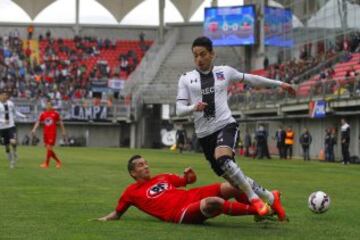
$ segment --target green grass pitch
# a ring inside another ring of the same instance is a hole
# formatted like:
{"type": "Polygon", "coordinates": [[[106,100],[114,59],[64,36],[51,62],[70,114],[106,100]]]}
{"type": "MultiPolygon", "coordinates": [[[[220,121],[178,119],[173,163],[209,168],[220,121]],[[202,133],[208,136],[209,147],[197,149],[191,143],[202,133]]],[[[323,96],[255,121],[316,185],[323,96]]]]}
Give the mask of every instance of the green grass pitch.
{"type": "Polygon", "coordinates": [[[102,216],[113,210],[122,191],[132,180],[128,175],[126,168],[127,158],[136,153],[143,155],[149,162],[153,175],[164,172],[182,173],[184,168],[190,166],[197,172],[198,180],[193,186],[199,186],[223,180],[214,175],[201,154],[186,153],[182,155],[165,150],[135,150],[112,148],[56,148],[58,155],[63,159],[64,167],[60,170],[55,169],[53,161],[49,169],[38,168],[46,153],[43,147],[18,147],[20,161],[16,169],[9,169],[5,154],[0,154],[0,239],[37,239],[62,239],[66,240],[79,239],[89,240],[104,239],[149,239],[153,240],[162,239],[227,239],[311,239],[360,239],[360,165],[346,166],[315,161],[305,162],[298,160],[268,160],[236,159],[245,173],[267,188],[281,190],[283,194],[283,202],[291,221],[285,224],[276,222],[254,223],[252,217],[235,217],[223,216],[207,221],[203,226],[179,225],[162,222],[141,212],[132,206],[120,221],[106,222],[87,221],[89,219],[102,216]],[[307,199],[310,193],[320,189],[330,195],[332,202],[329,211],[323,214],[313,214],[307,207],[307,199]]]}

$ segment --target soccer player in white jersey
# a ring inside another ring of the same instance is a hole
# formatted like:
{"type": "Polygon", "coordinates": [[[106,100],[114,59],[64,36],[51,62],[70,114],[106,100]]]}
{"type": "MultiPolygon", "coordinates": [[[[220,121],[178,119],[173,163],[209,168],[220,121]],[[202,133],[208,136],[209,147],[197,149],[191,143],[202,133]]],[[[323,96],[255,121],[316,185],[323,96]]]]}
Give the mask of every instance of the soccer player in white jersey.
{"type": "Polygon", "coordinates": [[[0,137],[3,138],[3,142],[5,146],[5,152],[6,150],[8,161],[9,159],[10,168],[14,168],[18,157],[17,155],[16,148],[17,144],[16,139],[16,134],[15,117],[18,116],[23,117],[27,117],[16,110],[13,102],[9,100],[9,92],[2,90],[0,90],[0,137]],[[11,149],[10,147],[11,144],[11,149]]]}
{"type": "Polygon", "coordinates": [[[247,196],[250,202],[255,208],[261,217],[269,213],[269,209],[264,202],[269,203],[273,210],[278,216],[279,221],[287,220],[286,214],[280,200],[280,193],[276,190],[272,192],[260,186],[253,180],[246,176],[234,160],[234,150],[238,133],[238,125],[233,117],[227,102],[227,89],[231,81],[245,82],[257,86],[277,86],[293,94],[296,92],[289,84],[259,76],[242,73],[228,66],[214,66],[213,63],[215,56],[211,40],[206,37],[200,37],[195,39],[192,45],[192,51],[196,68],[192,71],[183,74],[179,79],[176,106],[176,112],[178,116],[193,114],[194,118],[195,131],[202,147],[206,158],[214,171],[218,176],[222,176],[234,186],[242,190],[247,196]]]}

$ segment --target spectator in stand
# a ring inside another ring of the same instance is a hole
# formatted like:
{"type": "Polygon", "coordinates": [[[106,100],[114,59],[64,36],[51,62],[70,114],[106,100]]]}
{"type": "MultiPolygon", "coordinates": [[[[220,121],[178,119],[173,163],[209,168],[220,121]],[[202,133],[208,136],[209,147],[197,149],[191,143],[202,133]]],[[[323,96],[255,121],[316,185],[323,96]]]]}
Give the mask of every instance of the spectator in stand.
{"type": "Polygon", "coordinates": [[[140,43],[144,43],[145,41],[145,33],[141,31],[139,35],[139,39],[140,43]]]}
{"type": "Polygon", "coordinates": [[[269,66],[269,60],[267,56],[264,57],[263,66],[265,70],[267,70],[269,66]]]}
{"type": "Polygon", "coordinates": [[[130,72],[129,65],[128,61],[126,56],[123,55],[121,58],[120,63],[120,70],[126,73],[126,75],[129,75],[130,72]]]}
{"type": "MultiPolygon", "coordinates": [[[[97,57],[100,53],[97,47],[98,43],[103,44],[103,41],[96,38],[76,36],[74,38],[75,47],[66,40],[61,38],[57,39],[52,39],[50,30],[48,30],[45,37],[39,35],[40,45],[40,53],[42,61],[39,64],[38,59],[31,57],[33,50],[29,47],[22,48],[23,45],[30,46],[29,44],[23,44],[16,31],[11,32],[8,36],[0,37],[0,86],[8,88],[17,89],[14,92],[16,97],[28,97],[41,98],[41,94],[48,95],[54,88],[58,89],[61,95],[61,99],[71,99],[75,93],[86,97],[90,82],[87,80],[107,79],[113,75],[113,68],[106,62],[96,66],[94,71],[86,69],[88,65],[85,61],[90,57],[97,57]],[[78,88],[82,90],[78,92],[74,91],[78,88]]],[[[132,58],[128,63],[128,74],[135,68],[139,61],[135,51],[129,51],[132,58]]],[[[113,50],[115,46],[108,38],[107,42],[109,50],[113,50]]]]}
{"type": "Polygon", "coordinates": [[[28,37],[26,38],[29,40],[31,40],[33,35],[34,29],[33,25],[29,25],[27,28],[28,37]]]}
{"type": "Polygon", "coordinates": [[[46,38],[48,42],[49,41],[51,40],[51,34],[50,30],[47,30],[46,34],[46,38]]]}
{"type": "Polygon", "coordinates": [[[111,45],[111,40],[107,38],[106,38],[104,42],[104,45],[106,50],[110,49],[111,45]]]}

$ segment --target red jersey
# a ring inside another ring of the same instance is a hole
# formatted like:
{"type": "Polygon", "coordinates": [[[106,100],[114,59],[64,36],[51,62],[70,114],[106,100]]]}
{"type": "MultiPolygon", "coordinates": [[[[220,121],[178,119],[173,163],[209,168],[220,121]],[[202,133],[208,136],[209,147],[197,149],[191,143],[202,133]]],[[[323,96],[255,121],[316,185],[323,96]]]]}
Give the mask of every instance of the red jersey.
{"type": "Polygon", "coordinates": [[[57,127],[57,123],[60,119],[60,116],[58,112],[52,109],[50,110],[49,110],[42,112],[39,118],[40,123],[44,123],[44,127],[43,130],[44,134],[52,134],[56,135],[57,127]]]}
{"type": "Polygon", "coordinates": [[[182,177],[172,174],[161,174],[152,178],[148,181],[143,183],[136,183],[129,185],[123,193],[118,202],[116,210],[120,215],[124,212],[132,205],[145,212],[164,221],[172,221],[183,207],[189,195],[189,191],[182,189],[178,189],[176,188],[186,186],[186,179],[182,177]]]}

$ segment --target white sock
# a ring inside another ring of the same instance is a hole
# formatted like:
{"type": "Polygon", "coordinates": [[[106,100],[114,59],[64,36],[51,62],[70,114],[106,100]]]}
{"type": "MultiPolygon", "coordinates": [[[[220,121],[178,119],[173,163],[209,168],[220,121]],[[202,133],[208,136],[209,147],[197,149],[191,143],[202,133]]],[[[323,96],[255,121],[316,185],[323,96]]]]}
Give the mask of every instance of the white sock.
{"type": "Polygon", "coordinates": [[[222,167],[222,169],[224,172],[224,177],[233,185],[234,185],[244,192],[247,196],[250,201],[255,198],[259,198],[259,196],[253,190],[251,185],[247,179],[247,178],[236,163],[231,160],[227,161],[226,161],[222,167]]]}
{"type": "Polygon", "coordinates": [[[8,161],[11,162],[12,160],[12,154],[13,153],[9,152],[7,154],[8,161]]]}
{"type": "Polygon", "coordinates": [[[13,160],[15,163],[18,159],[18,157],[16,151],[13,151],[12,154],[13,160]]]}
{"type": "Polygon", "coordinates": [[[270,205],[272,205],[274,200],[274,196],[273,196],[272,192],[271,192],[255,182],[254,180],[249,177],[247,177],[247,179],[252,188],[258,196],[259,196],[263,199],[267,201],[270,205]]]}

